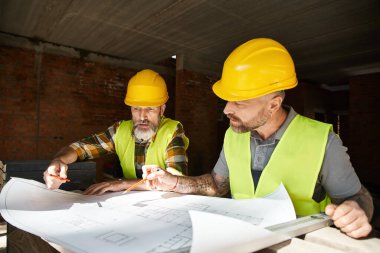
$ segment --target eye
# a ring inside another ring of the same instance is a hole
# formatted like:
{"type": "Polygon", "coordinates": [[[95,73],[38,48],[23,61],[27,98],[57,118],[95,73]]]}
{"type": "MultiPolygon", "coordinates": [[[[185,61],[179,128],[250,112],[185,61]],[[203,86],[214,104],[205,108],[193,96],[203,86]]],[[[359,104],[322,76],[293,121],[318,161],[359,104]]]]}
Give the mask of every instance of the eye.
{"type": "Polygon", "coordinates": [[[243,108],[244,106],[244,104],[239,102],[234,102],[234,105],[239,108],[243,108]]]}
{"type": "Polygon", "coordinates": [[[150,107],[146,108],[147,112],[150,113],[154,113],[158,111],[158,108],[156,107],[150,107]]]}

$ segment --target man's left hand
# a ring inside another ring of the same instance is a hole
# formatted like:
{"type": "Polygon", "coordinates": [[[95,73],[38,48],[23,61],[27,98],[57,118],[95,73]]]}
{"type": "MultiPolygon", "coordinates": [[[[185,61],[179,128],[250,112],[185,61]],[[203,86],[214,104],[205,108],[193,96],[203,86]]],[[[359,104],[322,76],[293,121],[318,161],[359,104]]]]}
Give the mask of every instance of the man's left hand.
{"type": "Polygon", "coordinates": [[[357,202],[352,200],[348,200],[343,202],[343,203],[339,205],[331,204],[326,207],[325,212],[333,221],[335,226],[339,228],[343,232],[349,236],[355,238],[359,238],[367,236],[371,232],[372,228],[366,215],[363,209],[361,209],[357,202]]]}
{"type": "Polygon", "coordinates": [[[88,195],[102,195],[107,192],[110,192],[121,191],[125,188],[123,188],[124,184],[123,180],[114,180],[116,181],[111,181],[103,182],[91,185],[83,192],[83,194],[88,195]]]}

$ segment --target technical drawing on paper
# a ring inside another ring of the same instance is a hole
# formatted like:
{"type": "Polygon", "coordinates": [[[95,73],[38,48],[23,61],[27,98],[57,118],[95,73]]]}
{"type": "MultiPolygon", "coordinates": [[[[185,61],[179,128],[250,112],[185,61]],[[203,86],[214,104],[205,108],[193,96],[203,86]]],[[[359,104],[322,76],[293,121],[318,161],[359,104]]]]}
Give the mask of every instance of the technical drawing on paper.
{"type": "Polygon", "coordinates": [[[295,217],[294,210],[287,207],[289,200],[282,202],[278,198],[268,199],[257,199],[246,201],[237,201],[229,199],[190,195],[184,195],[153,191],[105,194],[101,196],[90,196],[58,190],[47,190],[44,185],[35,181],[12,178],[1,191],[0,201],[1,215],[10,223],[24,230],[58,244],[70,250],[81,253],[111,252],[116,253],[129,251],[136,252],[162,252],[189,247],[192,241],[192,225],[188,210],[193,210],[219,214],[242,220],[258,226],[267,226],[287,221],[295,217]],[[281,215],[278,215],[276,210],[281,210],[281,215]]]}

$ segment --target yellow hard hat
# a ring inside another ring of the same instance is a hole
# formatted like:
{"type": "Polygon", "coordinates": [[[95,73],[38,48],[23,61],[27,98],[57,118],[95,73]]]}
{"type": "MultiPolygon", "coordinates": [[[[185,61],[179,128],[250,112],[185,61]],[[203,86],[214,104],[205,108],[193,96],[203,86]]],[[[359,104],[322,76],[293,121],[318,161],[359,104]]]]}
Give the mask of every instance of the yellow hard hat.
{"type": "Polygon", "coordinates": [[[224,63],[221,79],[214,84],[212,88],[216,95],[224,100],[231,101],[238,101],[245,100],[265,95],[273,92],[292,88],[296,86],[298,82],[296,76],[294,64],[292,59],[286,48],[279,43],[271,39],[265,38],[253,39],[239,46],[230,54],[224,63]]]}
{"type": "Polygon", "coordinates": [[[169,97],[167,91],[166,83],[162,77],[156,72],[149,69],[144,70],[140,71],[131,78],[128,83],[127,89],[126,96],[124,100],[125,104],[131,106],[160,106],[166,103],[169,97]]]}

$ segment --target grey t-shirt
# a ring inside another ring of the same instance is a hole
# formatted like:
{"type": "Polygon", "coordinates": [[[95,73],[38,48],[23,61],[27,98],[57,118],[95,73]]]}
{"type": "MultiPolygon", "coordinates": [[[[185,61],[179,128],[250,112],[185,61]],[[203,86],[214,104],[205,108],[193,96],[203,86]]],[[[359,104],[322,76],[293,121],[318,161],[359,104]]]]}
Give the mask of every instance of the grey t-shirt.
{"type": "MultiPolygon", "coordinates": [[[[326,192],[332,199],[346,198],[356,194],[361,189],[361,184],[358,177],[353,168],[346,148],[340,139],[334,132],[330,132],[328,139],[326,150],[321,171],[318,178],[313,197],[313,199],[319,202],[319,201],[323,200],[326,192]]],[[[285,109],[289,111],[285,121],[276,133],[266,140],[261,139],[257,132],[251,132],[251,166],[252,176],[256,185],[263,170],[267,164],[276,146],[290,123],[297,114],[292,107],[283,106],[285,109]]],[[[218,160],[213,170],[217,174],[227,177],[229,176],[229,172],[223,148],[221,152],[218,160]]]]}

